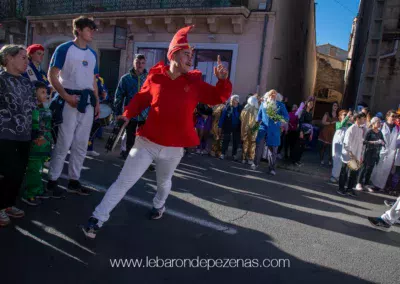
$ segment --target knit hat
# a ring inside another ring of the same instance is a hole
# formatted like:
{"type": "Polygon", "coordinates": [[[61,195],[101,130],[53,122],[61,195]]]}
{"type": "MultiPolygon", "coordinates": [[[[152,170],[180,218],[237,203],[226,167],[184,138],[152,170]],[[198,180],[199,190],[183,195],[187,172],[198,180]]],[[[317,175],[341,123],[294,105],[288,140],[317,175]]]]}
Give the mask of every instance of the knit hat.
{"type": "Polygon", "coordinates": [[[168,60],[172,60],[172,55],[179,50],[188,49],[190,48],[190,46],[187,39],[187,35],[189,31],[193,28],[194,28],[194,24],[183,28],[178,31],[174,36],[170,43],[167,55],[168,60]]]}
{"type": "Polygon", "coordinates": [[[27,49],[27,54],[30,55],[34,53],[39,50],[44,51],[44,47],[42,45],[38,44],[32,44],[34,45],[30,45],[27,49]]]}

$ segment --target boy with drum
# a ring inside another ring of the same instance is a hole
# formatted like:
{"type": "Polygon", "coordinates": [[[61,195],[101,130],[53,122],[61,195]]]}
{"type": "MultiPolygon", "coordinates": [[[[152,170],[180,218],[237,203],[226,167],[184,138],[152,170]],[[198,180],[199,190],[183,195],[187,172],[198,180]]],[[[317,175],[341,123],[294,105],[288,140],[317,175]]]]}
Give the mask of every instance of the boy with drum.
{"type": "Polygon", "coordinates": [[[344,196],[347,195],[354,197],[358,196],[353,189],[357,182],[359,167],[362,163],[362,155],[364,131],[365,130],[364,126],[366,121],[366,115],[361,112],[354,116],[354,123],[346,132],[343,143],[342,154],[341,158],[342,162],[342,166],[339,179],[339,188],[337,191],[337,193],[344,196]],[[346,183],[347,185],[347,189],[345,189],[346,183]]]}

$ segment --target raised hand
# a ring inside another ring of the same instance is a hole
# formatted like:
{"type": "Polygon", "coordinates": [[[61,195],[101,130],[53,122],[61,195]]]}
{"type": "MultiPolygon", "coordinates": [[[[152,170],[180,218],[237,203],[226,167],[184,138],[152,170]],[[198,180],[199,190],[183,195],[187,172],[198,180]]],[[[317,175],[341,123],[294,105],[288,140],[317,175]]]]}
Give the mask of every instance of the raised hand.
{"type": "Polygon", "coordinates": [[[229,72],[226,69],[222,64],[220,57],[220,55],[218,55],[217,60],[217,65],[218,66],[214,67],[214,73],[217,78],[221,80],[229,78],[228,77],[229,72]]]}

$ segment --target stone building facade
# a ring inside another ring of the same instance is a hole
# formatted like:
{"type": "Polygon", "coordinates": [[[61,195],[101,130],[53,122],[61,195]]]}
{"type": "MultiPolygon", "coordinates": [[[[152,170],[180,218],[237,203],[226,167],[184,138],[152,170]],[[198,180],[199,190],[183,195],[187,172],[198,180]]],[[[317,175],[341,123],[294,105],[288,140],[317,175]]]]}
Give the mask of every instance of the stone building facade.
{"type": "Polygon", "coordinates": [[[353,23],[352,31],[349,44],[349,57],[352,60],[347,64],[346,73],[346,82],[344,103],[349,107],[354,107],[361,103],[367,104],[373,112],[385,112],[389,109],[397,109],[400,102],[400,51],[399,47],[400,35],[400,0],[361,0],[358,14],[353,23]]]}
{"type": "Polygon", "coordinates": [[[189,36],[189,40],[195,47],[194,67],[202,71],[204,80],[212,84],[216,83],[213,73],[213,68],[216,64],[217,55],[220,54],[223,62],[230,71],[230,78],[233,83],[233,92],[239,94],[243,100],[247,94],[257,92],[262,94],[273,87],[291,99],[300,101],[314,92],[316,65],[315,40],[315,19],[314,0],[298,0],[295,4],[290,0],[221,0],[217,1],[201,0],[197,1],[185,0],[181,1],[163,0],[146,1],[142,0],[110,1],[100,0],[64,1],[30,0],[28,17],[32,42],[43,44],[46,50],[43,67],[46,68],[55,49],[59,44],[72,39],[72,19],[80,15],[93,17],[99,28],[92,46],[98,54],[100,74],[104,78],[109,89],[114,90],[119,78],[131,68],[134,53],[144,53],[147,58],[147,69],[161,60],[167,61],[166,54],[169,43],[174,33],[181,27],[194,24],[196,26],[189,36]],[[296,54],[306,54],[301,60],[296,60],[296,54]]]}

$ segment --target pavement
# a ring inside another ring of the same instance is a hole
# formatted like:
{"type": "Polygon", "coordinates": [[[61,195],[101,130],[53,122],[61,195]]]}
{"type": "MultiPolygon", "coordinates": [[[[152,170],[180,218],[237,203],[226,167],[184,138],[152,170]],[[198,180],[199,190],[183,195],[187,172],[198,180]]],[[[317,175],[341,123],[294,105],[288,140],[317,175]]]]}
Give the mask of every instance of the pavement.
{"type": "MultiPolygon", "coordinates": [[[[96,150],[102,155],[95,158],[88,157],[85,161],[81,181],[95,189],[90,197],[69,195],[63,200],[48,199],[39,207],[28,207],[19,202],[18,206],[26,211],[26,218],[14,220],[11,226],[0,229],[2,283],[187,283],[267,283],[398,283],[400,276],[399,268],[400,227],[393,227],[388,233],[371,227],[365,217],[381,215],[386,209],[382,202],[393,197],[361,192],[357,198],[344,197],[336,195],[336,188],[319,175],[278,169],[276,177],[266,174],[266,167],[262,166],[255,171],[251,170],[248,165],[197,155],[188,155],[184,157],[173,178],[173,187],[167,202],[167,211],[161,220],[149,221],[147,215],[156,187],[156,172],[147,172],[113,211],[111,217],[94,240],[87,239],[80,229],[103,196],[105,191],[117,177],[123,165],[123,161],[117,157],[119,153],[104,153],[103,141],[97,141],[96,150]],[[220,258],[223,265],[230,263],[231,268],[179,268],[180,262],[173,268],[133,268],[111,267],[112,259],[132,259],[144,261],[148,258],[158,259],[159,263],[168,259],[204,259],[212,264],[220,258]],[[280,267],[245,268],[247,260],[262,263],[266,258],[271,265],[282,259],[280,267]]],[[[60,186],[66,186],[67,164],[60,186]]]]}

